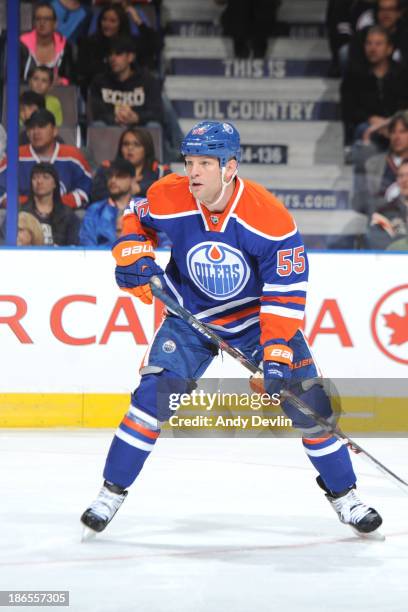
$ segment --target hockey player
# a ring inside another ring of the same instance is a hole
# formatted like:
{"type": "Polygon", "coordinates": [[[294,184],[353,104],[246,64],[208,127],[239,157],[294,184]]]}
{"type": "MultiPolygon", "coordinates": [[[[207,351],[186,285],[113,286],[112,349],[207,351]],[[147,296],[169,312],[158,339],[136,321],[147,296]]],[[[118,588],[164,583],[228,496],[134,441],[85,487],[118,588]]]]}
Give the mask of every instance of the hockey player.
{"type": "MultiPolygon", "coordinates": [[[[117,263],[116,279],[119,286],[148,304],[153,303],[149,281],[152,275],[158,276],[171,296],[252,360],[263,363],[265,389],[272,395],[287,385],[326,419],[331,413],[328,399],[318,381],[319,374],[306,341],[300,329],[305,306],[308,272],[306,253],[293,219],[283,204],[261,186],[237,176],[240,148],[239,135],[233,124],[205,121],[197,124],[185,137],[181,147],[187,176],[169,175],[159,180],[148,191],[146,200],[132,201],[123,223],[123,236],[114,244],[113,253],[117,263]],[[174,246],[165,274],[154,261],[155,234],[164,230],[174,246]]],[[[98,496],[81,517],[83,524],[95,532],[102,532],[126,498],[128,488],[138,476],[160,433],[160,423],[166,418],[158,400],[166,388],[182,393],[189,391],[189,382],[200,378],[214,357],[216,349],[178,317],[168,314],[155,336],[142,365],[140,383],[132,395],[129,409],[116,431],[106,461],[103,486],[98,496]]],[[[363,534],[375,531],[382,522],[380,515],[357,498],[355,476],[347,447],[333,436],[325,434],[313,421],[295,413],[291,406],[283,407],[302,432],[304,449],[319,474],[317,481],[342,522],[363,534]]]]}

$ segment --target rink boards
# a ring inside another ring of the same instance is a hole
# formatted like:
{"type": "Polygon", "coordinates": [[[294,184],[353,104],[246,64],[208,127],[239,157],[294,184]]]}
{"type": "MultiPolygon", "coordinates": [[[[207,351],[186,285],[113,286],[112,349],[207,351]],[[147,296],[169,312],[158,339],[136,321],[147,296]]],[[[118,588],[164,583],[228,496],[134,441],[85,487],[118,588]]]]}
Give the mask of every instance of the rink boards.
{"type": "MultiPolygon", "coordinates": [[[[108,251],[75,249],[41,250],[5,249],[0,252],[2,279],[0,298],[0,338],[2,369],[0,380],[0,427],[41,427],[58,426],[113,427],[127,409],[130,391],[137,385],[139,365],[150,340],[161,321],[161,306],[145,306],[117,289],[113,275],[114,263],[108,251]]],[[[310,253],[311,270],[305,331],[314,354],[325,376],[339,379],[346,415],[342,423],[351,431],[408,432],[406,380],[408,371],[408,283],[406,271],[407,256],[403,254],[333,253],[310,253]]],[[[224,378],[247,377],[246,371],[225,357],[221,367],[224,378]]],[[[219,377],[219,357],[207,372],[207,377],[219,377]]],[[[158,263],[164,266],[168,258],[168,251],[158,252],[158,263]]]]}

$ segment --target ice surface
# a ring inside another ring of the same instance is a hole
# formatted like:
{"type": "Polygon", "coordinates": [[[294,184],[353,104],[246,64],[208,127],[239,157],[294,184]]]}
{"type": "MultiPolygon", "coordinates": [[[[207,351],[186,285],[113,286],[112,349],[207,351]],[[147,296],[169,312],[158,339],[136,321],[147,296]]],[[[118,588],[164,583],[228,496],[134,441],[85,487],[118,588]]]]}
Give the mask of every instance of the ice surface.
{"type": "MultiPolygon", "coordinates": [[[[2,430],[0,437],[0,590],[70,590],[70,611],[198,612],[341,611],[406,611],[408,607],[408,497],[357,457],[353,461],[359,475],[359,492],[364,501],[378,508],[384,519],[385,543],[359,540],[348,527],[342,525],[314,482],[314,472],[297,439],[160,439],[141,476],[111,525],[92,542],[81,543],[79,516],[98,491],[102,480],[100,476],[112,432],[83,430],[2,430]]],[[[401,439],[366,439],[359,442],[401,476],[407,478],[408,441],[401,439]]]]}

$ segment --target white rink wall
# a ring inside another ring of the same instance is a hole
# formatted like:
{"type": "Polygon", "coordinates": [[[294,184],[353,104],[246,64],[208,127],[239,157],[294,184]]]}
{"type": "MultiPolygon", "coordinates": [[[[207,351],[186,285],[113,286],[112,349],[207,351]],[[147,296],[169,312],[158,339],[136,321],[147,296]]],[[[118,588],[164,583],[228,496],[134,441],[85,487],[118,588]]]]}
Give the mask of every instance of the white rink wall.
{"type": "MultiPolygon", "coordinates": [[[[45,250],[1,249],[0,254],[1,283],[0,296],[0,338],[2,373],[0,380],[0,393],[126,393],[135,386],[138,378],[138,367],[155,327],[155,311],[117,288],[114,279],[114,262],[109,251],[72,249],[45,250]]],[[[309,255],[311,271],[305,331],[317,360],[325,376],[340,378],[408,378],[408,256],[401,254],[313,253],[309,255]]],[[[245,372],[229,360],[225,360],[223,370],[224,377],[246,376],[245,372]]],[[[169,255],[167,251],[158,252],[158,263],[164,267],[169,255]]],[[[207,373],[217,372],[215,363],[207,373]]],[[[156,324],[160,316],[156,308],[156,324]]]]}

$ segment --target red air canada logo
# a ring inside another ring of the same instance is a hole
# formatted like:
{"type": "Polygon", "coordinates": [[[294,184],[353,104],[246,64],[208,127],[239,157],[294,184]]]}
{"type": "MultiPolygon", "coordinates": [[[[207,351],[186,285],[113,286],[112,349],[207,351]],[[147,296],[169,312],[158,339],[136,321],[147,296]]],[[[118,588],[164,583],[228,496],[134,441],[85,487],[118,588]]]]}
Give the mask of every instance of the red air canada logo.
{"type": "Polygon", "coordinates": [[[408,364],[408,284],[393,288],[382,296],[377,303],[373,311],[371,319],[371,327],[374,339],[378,347],[386,356],[399,363],[408,364]]]}

